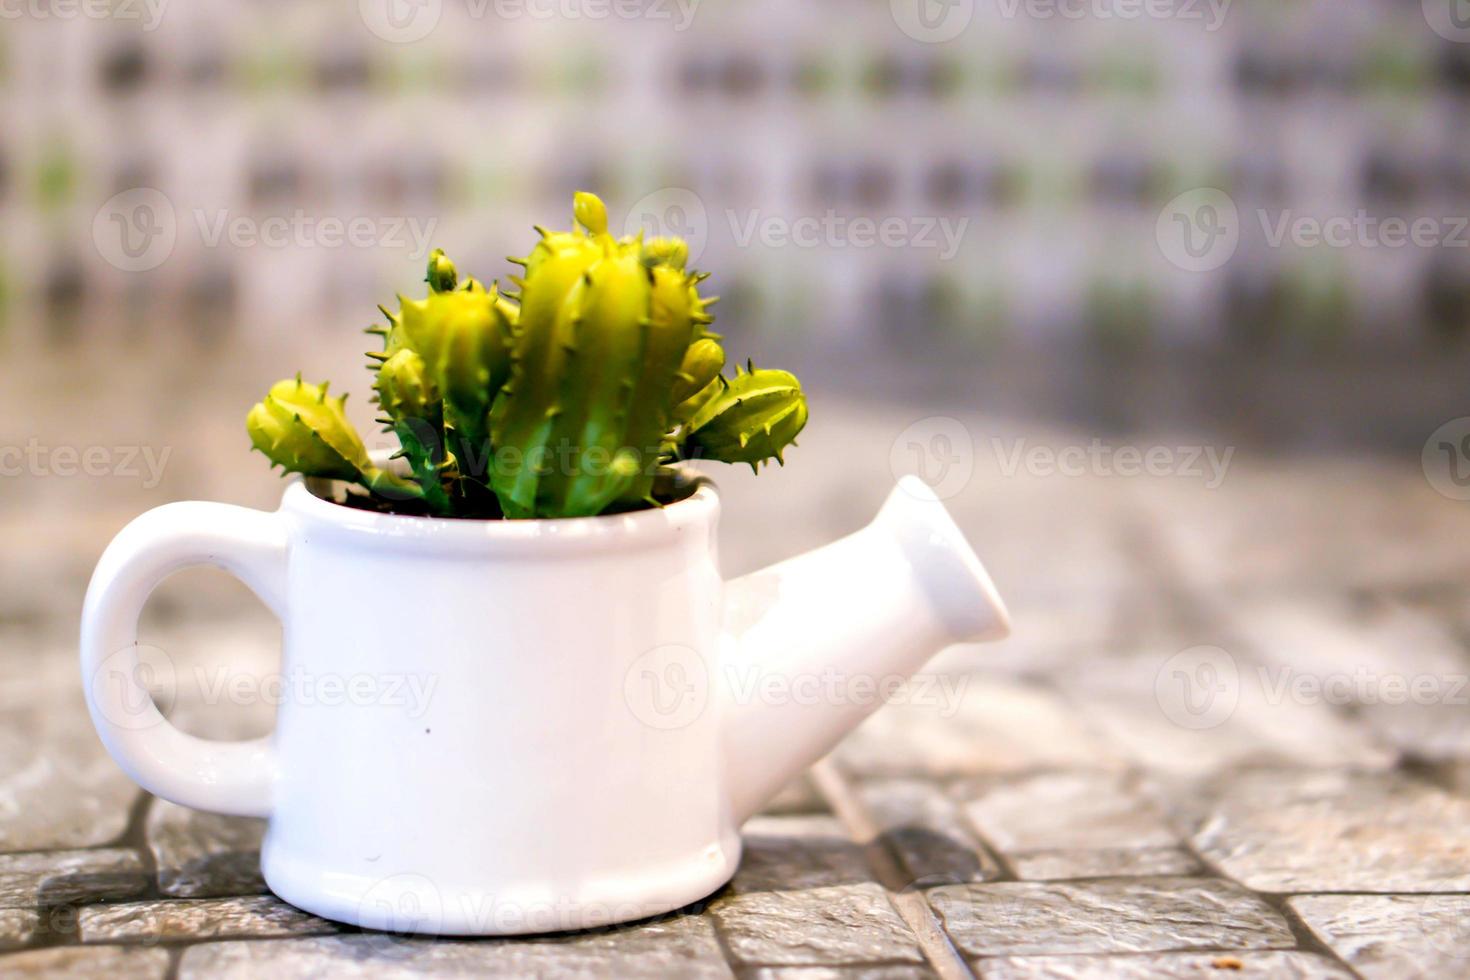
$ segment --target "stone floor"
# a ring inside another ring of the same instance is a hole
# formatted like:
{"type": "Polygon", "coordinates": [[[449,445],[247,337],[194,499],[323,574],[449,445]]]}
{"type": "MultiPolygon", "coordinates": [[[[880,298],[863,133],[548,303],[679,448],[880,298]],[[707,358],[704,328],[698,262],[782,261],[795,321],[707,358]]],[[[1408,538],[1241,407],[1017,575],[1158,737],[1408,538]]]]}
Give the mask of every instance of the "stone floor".
{"type": "MultiPolygon", "coordinates": [[[[260,822],[199,814],[138,793],[100,749],[80,704],[71,635],[86,566],[123,518],[115,509],[89,515],[98,533],[64,550],[11,511],[0,529],[19,551],[7,566],[0,655],[0,975],[129,977],[516,976],[977,977],[1470,976],[1470,506],[1435,493],[1415,460],[1273,458],[1240,452],[1217,489],[1180,474],[1146,478],[1003,473],[977,437],[975,472],[949,501],[1010,601],[1018,629],[1005,645],[949,649],[928,668],[931,695],[888,705],[745,828],[746,860],[728,888],[676,916],[605,931],[513,941],[439,941],[359,933],[296,911],[267,894],[256,867],[260,822]]],[[[815,434],[807,457],[761,483],[730,476],[725,559],[737,571],[859,525],[881,497],[890,443],[915,417],[855,407],[815,434]]],[[[245,669],[270,666],[274,639],[264,614],[222,583],[200,580],[196,591],[164,592],[143,639],[245,669]]],[[[268,711],[207,708],[182,693],[172,711],[184,728],[220,736],[268,730],[268,711]]],[[[1078,435],[1052,432],[1032,439],[1060,447],[1078,435]]]]}

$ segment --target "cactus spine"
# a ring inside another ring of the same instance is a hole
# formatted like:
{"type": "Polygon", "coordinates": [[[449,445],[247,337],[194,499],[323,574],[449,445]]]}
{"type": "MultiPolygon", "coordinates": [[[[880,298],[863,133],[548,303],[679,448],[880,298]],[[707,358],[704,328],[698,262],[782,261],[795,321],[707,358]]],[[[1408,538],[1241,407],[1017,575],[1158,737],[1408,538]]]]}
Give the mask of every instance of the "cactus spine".
{"type": "Polygon", "coordinates": [[[368,330],[384,339],[383,350],[370,353],[380,420],[399,439],[407,477],[375,467],[327,387],[281,381],[250,413],[248,425],[254,446],[288,471],[358,482],[376,496],[446,516],[577,517],[660,504],[666,464],[695,457],[752,464],[782,457],[807,420],[806,402],[796,379],[784,371],[737,370],[732,380],[720,375],[726,358],[718,336],[707,331],[713,299],[699,295],[704,275],[686,270],[688,248],[678,239],[613,238],[604,204],[592,194],[578,193],[574,200],[575,227],[567,232],[540,231],[541,239],[524,259],[514,294],[463,277],[441,249],[427,263],[428,294],[422,301],[400,296],[396,313],[382,308],[389,325],[368,330]]]}

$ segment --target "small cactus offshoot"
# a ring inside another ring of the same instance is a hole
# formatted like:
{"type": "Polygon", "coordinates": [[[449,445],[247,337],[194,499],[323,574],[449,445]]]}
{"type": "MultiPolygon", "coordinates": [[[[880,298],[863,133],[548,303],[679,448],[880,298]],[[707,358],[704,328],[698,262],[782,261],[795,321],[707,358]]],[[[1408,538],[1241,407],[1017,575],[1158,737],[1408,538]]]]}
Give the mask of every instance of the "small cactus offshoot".
{"type": "Polygon", "coordinates": [[[388,325],[368,328],[383,339],[383,349],[369,353],[380,422],[399,439],[401,466],[376,467],[342,410],[345,399],[298,378],[280,382],[248,413],[247,424],[253,445],[284,471],[357,483],[388,510],[462,517],[548,518],[586,516],[662,505],[672,464],[698,458],[752,465],[782,458],[807,422],[807,404],[797,379],[788,372],[744,367],[727,378],[721,338],[709,330],[715,298],[699,295],[706,274],[686,269],[689,248],[680,239],[611,236],[604,203],[591,193],[576,194],[573,231],[545,231],[527,257],[510,260],[525,270],[506,289],[462,276],[441,249],[430,255],[423,300],[399,296],[397,312],[381,306],[388,325]]]}

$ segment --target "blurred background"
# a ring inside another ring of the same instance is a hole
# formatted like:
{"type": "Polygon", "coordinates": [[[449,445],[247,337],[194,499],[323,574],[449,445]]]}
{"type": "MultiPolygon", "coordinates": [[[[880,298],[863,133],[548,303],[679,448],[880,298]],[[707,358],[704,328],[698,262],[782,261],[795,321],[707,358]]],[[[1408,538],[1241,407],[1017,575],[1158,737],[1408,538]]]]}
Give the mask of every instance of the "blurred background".
{"type": "MultiPolygon", "coordinates": [[[[419,290],[428,248],[445,247],[463,272],[494,279],[534,242],[533,223],[567,226],[574,189],[596,190],[625,229],[685,235],[722,301],[717,313],[732,356],[796,370],[808,385],[813,423],[786,468],[759,477],[728,471],[727,563],[737,572],[860,525],[898,474],[915,468],[943,489],[1029,629],[1054,628],[1057,642],[1103,646],[1159,620],[1190,619],[1178,589],[1299,589],[1345,601],[1427,602],[1452,609],[1465,563],[1470,347],[1470,12],[1462,0],[1149,0],[741,0],[6,1],[0,4],[0,421],[4,623],[70,641],[86,577],[106,541],[138,511],[191,496],[272,507],[280,484],[246,442],[243,414],[274,380],[299,370],[353,392],[352,416],[373,440],[363,329],[396,292],[419,290]]],[[[239,586],[200,574],[163,591],[151,617],[262,614],[239,586]]]]}

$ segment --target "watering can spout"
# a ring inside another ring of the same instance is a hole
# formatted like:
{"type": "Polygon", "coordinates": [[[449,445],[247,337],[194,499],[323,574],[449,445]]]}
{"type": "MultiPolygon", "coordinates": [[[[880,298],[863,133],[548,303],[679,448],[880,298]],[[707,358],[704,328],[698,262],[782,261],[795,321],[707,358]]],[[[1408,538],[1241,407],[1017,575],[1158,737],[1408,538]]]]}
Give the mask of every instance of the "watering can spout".
{"type": "Polygon", "coordinates": [[[749,817],[786,783],[827,752],[929,658],[951,643],[1002,639],[1010,630],[1008,612],[986,571],[933,491],[920,478],[903,477],[870,525],[831,544],[727,583],[725,621],[731,642],[724,674],[725,751],[736,818],[749,817]]]}

